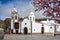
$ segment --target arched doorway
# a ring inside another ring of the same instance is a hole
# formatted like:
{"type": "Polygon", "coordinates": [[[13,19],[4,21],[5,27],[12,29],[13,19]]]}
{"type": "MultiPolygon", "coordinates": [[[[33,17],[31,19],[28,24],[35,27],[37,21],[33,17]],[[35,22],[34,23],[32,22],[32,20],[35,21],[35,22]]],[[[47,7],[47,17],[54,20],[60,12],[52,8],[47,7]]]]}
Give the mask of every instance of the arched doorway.
{"type": "Polygon", "coordinates": [[[28,32],[28,31],[27,27],[24,27],[24,34],[27,34],[28,32]]]}
{"type": "Polygon", "coordinates": [[[44,27],[41,27],[41,34],[44,34],[44,27]]]}
{"type": "Polygon", "coordinates": [[[16,29],[16,34],[18,34],[19,24],[19,22],[15,22],[14,25],[15,31],[16,29]]]}
{"type": "Polygon", "coordinates": [[[16,34],[18,34],[18,30],[16,30],[16,34]]]}

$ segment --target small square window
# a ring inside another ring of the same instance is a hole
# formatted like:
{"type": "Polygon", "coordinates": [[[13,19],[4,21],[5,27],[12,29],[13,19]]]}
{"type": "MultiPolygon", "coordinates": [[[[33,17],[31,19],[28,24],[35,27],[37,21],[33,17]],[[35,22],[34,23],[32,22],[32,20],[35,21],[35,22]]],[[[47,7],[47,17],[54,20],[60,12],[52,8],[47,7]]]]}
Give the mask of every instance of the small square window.
{"type": "Polygon", "coordinates": [[[27,23],[24,24],[27,25],[27,23]]]}
{"type": "Polygon", "coordinates": [[[34,30],[35,32],[35,29],[34,30]]]}
{"type": "Polygon", "coordinates": [[[49,28],[52,29],[52,27],[49,28]]]}

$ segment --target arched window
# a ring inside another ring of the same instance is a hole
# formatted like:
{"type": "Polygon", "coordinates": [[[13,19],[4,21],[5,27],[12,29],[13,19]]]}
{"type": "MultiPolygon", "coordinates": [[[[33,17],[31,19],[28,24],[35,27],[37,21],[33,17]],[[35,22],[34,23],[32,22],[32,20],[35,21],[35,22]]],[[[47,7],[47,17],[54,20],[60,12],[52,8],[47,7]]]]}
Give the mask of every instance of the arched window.
{"type": "Polygon", "coordinates": [[[15,16],[15,19],[17,19],[17,16],[15,16]]]}
{"type": "Polygon", "coordinates": [[[13,20],[13,15],[12,18],[13,20]]]}
{"type": "Polygon", "coordinates": [[[24,24],[27,25],[27,23],[24,24]]]}

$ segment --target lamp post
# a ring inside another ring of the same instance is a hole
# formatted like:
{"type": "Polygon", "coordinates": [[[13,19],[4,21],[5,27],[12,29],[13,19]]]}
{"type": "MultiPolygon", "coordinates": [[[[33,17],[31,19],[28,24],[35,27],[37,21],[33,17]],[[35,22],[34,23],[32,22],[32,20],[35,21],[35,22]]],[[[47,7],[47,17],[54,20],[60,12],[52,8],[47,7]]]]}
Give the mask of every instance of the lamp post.
{"type": "Polygon", "coordinates": [[[30,21],[31,23],[31,35],[32,33],[32,21],[30,21]]]}

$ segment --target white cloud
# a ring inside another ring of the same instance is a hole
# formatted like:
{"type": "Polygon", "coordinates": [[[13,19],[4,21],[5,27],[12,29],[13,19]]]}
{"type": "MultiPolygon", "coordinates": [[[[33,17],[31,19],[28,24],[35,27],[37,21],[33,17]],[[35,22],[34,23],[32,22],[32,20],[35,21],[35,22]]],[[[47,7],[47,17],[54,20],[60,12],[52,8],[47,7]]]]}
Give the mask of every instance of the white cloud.
{"type": "Polygon", "coordinates": [[[25,2],[21,1],[23,2],[19,1],[15,1],[17,2],[14,4],[15,3],[13,2],[6,4],[2,5],[0,11],[1,9],[0,14],[3,15],[2,17],[6,16],[4,17],[10,17],[11,11],[13,9],[14,5],[16,6],[17,9],[20,16],[21,17],[27,16],[33,8],[31,3],[29,2],[25,2]]]}
{"type": "MultiPolygon", "coordinates": [[[[34,10],[34,8],[30,0],[30,2],[17,1],[15,2],[10,2],[7,4],[3,4],[2,6],[0,1],[0,4],[1,8],[0,9],[0,13],[1,15],[0,16],[6,18],[11,16],[11,11],[13,8],[15,4],[17,11],[18,9],[19,17],[21,17],[28,16],[32,10],[33,12],[34,10]]],[[[39,12],[35,13],[37,19],[38,18],[43,18],[44,16],[43,17],[41,10],[39,14],[39,12]]]]}

